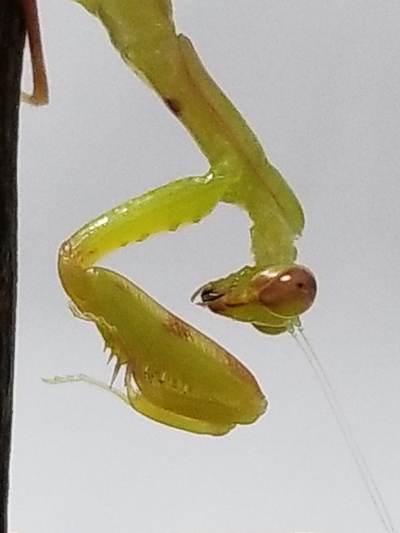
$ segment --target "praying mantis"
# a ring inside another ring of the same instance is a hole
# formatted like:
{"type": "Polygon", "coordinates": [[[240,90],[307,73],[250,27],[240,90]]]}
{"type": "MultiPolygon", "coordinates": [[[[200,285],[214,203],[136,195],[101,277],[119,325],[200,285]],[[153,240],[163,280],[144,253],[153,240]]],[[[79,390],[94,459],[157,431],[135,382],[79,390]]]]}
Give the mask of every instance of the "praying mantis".
{"type": "MultiPolygon", "coordinates": [[[[316,295],[316,280],[309,270],[295,263],[296,253],[294,241],[304,226],[304,217],[300,204],[278,171],[270,164],[256,138],[241,116],[208,75],[189,40],[175,31],[170,1],[80,2],[101,19],[112,41],[126,62],[147,81],[191,134],[211,164],[206,175],[180,179],[122,204],[83,227],[62,245],[59,253],[58,268],[62,284],[73,304],[76,315],[95,324],[116,362],[113,380],[124,365],[126,395],[120,396],[141,414],[164,424],[196,433],[223,435],[239,424],[253,423],[265,412],[267,402],[253,375],[236,359],[220,346],[169,312],[135,285],[121,275],[96,265],[97,261],[113,251],[130,243],[142,241],[150,236],[201,221],[221,202],[236,205],[247,211],[252,222],[251,236],[255,265],[246,266],[222,279],[208,283],[197,292],[203,306],[218,314],[250,323],[263,333],[274,334],[291,331],[300,324],[298,316],[310,307],[316,295]]],[[[82,376],[71,379],[88,380],[82,376]]]]}
{"type": "MultiPolygon", "coordinates": [[[[223,278],[206,284],[194,293],[202,305],[215,313],[250,324],[262,333],[269,335],[292,332],[301,327],[299,316],[310,308],[316,296],[316,280],[308,269],[296,263],[297,252],[294,243],[304,228],[304,215],[298,200],[280,174],[267,159],[255,136],[237,111],[208,75],[189,40],[175,31],[171,4],[168,0],[90,1],[79,2],[102,21],[113,43],[127,64],[153,88],[173,114],[188,130],[210,163],[210,170],[205,175],[181,179],[133,199],[105,213],[79,230],[61,246],[58,263],[60,278],[65,291],[73,303],[73,311],[76,316],[95,324],[116,362],[112,383],[121,368],[125,368],[125,393],[111,389],[137,412],[165,425],[191,432],[216,436],[226,434],[237,425],[254,423],[266,410],[267,402],[255,378],[238,360],[217,344],[172,314],[122,275],[95,265],[101,258],[123,246],[166,231],[174,231],[185,225],[201,222],[221,202],[234,205],[246,211],[252,221],[251,240],[255,263],[223,278]]],[[[85,376],[55,378],[54,382],[79,381],[99,383],[85,376]]],[[[389,521],[388,531],[394,531],[389,521]]]]}

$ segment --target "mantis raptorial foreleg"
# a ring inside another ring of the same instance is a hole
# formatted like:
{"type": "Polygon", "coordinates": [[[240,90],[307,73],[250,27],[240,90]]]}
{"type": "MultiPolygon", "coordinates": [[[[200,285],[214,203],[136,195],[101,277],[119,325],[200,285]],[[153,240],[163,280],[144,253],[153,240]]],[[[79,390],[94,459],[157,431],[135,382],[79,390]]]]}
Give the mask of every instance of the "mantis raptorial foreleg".
{"type": "Polygon", "coordinates": [[[165,424],[198,433],[223,434],[239,423],[251,423],[263,413],[266,407],[266,401],[254,378],[236,359],[215,343],[167,311],[127,279],[109,269],[93,266],[102,256],[133,241],[137,242],[157,233],[174,230],[184,224],[199,221],[210,213],[220,200],[227,185],[226,180],[208,175],[179,180],[123,204],[98,218],[80,230],[61,246],[59,258],[59,273],[66,291],[82,315],[95,323],[111,352],[117,358],[117,366],[126,365],[125,385],[127,390],[126,400],[136,410],[142,414],[165,424]],[[133,378],[141,393],[134,391],[131,382],[133,378]]]}

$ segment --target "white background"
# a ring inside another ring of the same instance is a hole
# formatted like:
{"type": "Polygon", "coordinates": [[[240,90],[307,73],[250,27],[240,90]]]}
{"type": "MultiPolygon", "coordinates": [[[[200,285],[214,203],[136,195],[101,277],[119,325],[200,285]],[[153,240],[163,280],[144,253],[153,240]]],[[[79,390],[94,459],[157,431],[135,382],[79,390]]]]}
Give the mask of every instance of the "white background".
{"type": "MultiPolygon", "coordinates": [[[[20,162],[20,269],[18,347],[12,491],[11,528],[20,533],[271,533],[301,531],[340,533],[376,533],[384,531],[319,387],[301,351],[289,335],[271,339],[246,326],[220,318],[190,304],[189,296],[200,284],[232,271],[249,261],[247,217],[224,205],[204,223],[124,250],[105,262],[134,280],[165,305],[223,344],[251,368],[270,399],[270,411],[253,426],[239,428],[224,438],[199,437],[170,429],[141,417],[107,393],[82,384],[51,387],[41,382],[41,377],[83,372],[108,381],[111,371],[105,364],[101,340],[92,326],[72,318],[56,275],[55,264],[58,244],[86,222],[122,201],[176,178],[204,173],[208,165],[186,133],[153,94],[128,70],[111,47],[100,25],[78,6],[62,0],[42,0],[41,13],[51,85],[51,104],[43,109],[22,108],[20,162]]],[[[306,333],[327,371],[397,528],[400,532],[400,389],[400,251],[399,247],[400,153],[400,5],[398,0],[228,0],[176,0],[175,7],[178,28],[190,36],[208,68],[254,128],[269,156],[293,187],[304,205],[307,218],[305,234],[299,242],[300,259],[317,273],[320,291],[317,303],[304,319],[306,333]]]]}

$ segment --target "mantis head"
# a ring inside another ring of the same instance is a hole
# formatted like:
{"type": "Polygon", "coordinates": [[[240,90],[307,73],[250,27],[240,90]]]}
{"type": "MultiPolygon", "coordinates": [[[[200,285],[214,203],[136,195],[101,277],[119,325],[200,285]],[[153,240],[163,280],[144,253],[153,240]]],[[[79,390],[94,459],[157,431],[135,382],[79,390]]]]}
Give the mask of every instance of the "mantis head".
{"type": "Polygon", "coordinates": [[[199,289],[192,298],[200,298],[199,304],[206,307],[213,312],[238,320],[252,323],[256,326],[264,326],[271,327],[273,332],[278,333],[288,330],[298,316],[310,308],[315,299],[317,290],[316,279],[310,270],[303,266],[297,265],[284,266],[280,265],[260,271],[253,267],[245,267],[238,272],[227,277],[207,284],[199,289]]]}

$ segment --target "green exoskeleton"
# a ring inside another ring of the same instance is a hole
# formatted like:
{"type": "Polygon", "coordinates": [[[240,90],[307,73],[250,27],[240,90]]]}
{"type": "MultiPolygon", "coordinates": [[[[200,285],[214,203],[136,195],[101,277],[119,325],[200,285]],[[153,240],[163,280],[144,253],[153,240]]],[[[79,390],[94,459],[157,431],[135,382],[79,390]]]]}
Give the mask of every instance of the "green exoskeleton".
{"type": "Polygon", "coordinates": [[[219,435],[229,432],[235,425],[252,423],[264,413],[267,402],[254,377],[245,367],[223,348],[169,312],[122,275],[95,265],[99,259],[128,243],[141,241],[160,232],[173,231],[186,224],[197,223],[212,212],[219,202],[234,204],[247,211],[252,222],[251,237],[255,264],[219,280],[207,284],[198,291],[202,304],[216,313],[253,324],[259,330],[269,334],[293,330],[299,323],[299,315],[310,307],[316,295],[316,282],[310,271],[294,262],[296,257],[295,239],[303,229],[304,217],[300,204],[280,174],[268,161],[257,139],[237,110],[208,75],[188,38],[176,32],[170,2],[166,0],[88,0],[80,3],[101,20],[122,57],[158,94],[171,111],[188,130],[211,164],[207,175],[181,179],[126,202],[83,227],[60,247],[58,266],[63,287],[74,304],[76,314],[95,323],[116,361],[116,371],[125,366],[126,401],[138,412],[165,424],[197,433],[219,435]]]}

